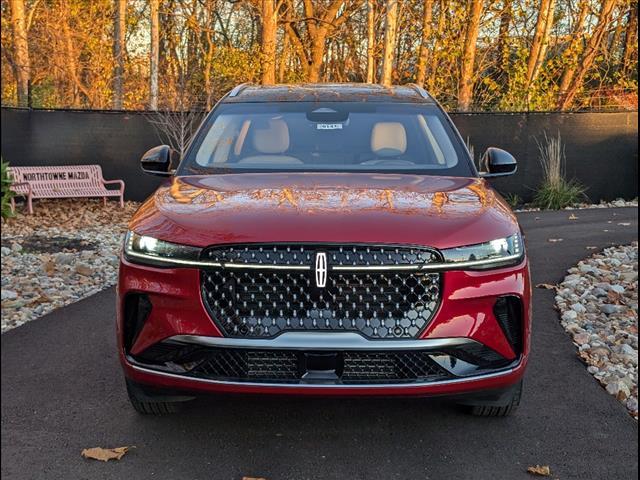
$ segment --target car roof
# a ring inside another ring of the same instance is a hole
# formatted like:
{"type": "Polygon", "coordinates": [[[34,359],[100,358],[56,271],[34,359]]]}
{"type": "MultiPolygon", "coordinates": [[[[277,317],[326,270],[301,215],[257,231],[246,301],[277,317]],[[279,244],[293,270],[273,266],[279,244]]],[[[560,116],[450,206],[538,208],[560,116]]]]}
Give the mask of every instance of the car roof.
{"type": "Polygon", "coordinates": [[[416,85],[390,86],[388,87],[376,84],[356,83],[319,83],[317,84],[289,84],[263,85],[243,84],[236,87],[221,101],[225,103],[272,102],[365,102],[388,103],[423,103],[435,104],[433,98],[424,90],[416,85]]]}

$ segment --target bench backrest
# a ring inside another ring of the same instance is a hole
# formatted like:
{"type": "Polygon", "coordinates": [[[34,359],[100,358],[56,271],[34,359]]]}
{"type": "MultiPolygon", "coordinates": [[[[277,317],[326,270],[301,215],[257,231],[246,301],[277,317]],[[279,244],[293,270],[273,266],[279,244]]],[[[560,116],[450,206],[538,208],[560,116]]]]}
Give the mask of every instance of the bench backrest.
{"type": "Polygon", "coordinates": [[[103,179],[101,167],[98,165],[77,165],[73,166],[48,166],[26,167],[8,167],[14,183],[26,182],[30,184],[32,191],[37,194],[42,193],[71,191],[88,187],[97,187],[103,185],[103,179]]]}

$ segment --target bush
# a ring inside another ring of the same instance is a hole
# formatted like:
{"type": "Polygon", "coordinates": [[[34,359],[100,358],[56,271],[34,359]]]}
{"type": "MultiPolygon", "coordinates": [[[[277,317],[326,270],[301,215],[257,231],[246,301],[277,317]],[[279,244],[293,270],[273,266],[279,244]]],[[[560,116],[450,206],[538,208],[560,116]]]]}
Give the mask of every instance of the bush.
{"type": "Polygon", "coordinates": [[[9,163],[2,160],[0,160],[1,200],[1,213],[2,219],[6,219],[14,215],[11,209],[11,204],[10,202],[15,193],[10,190],[11,183],[12,185],[12,180],[8,170],[9,163]]]}
{"type": "Polygon", "coordinates": [[[543,180],[541,184],[538,188],[534,197],[534,205],[542,209],[552,209],[556,210],[571,206],[581,201],[586,199],[585,191],[585,187],[575,180],[567,180],[565,177],[565,150],[559,132],[557,137],[548,137],[545,132],[543,144],[538,142],[538,146],[540,153],[540,161],[543,171],[543,180]]]}

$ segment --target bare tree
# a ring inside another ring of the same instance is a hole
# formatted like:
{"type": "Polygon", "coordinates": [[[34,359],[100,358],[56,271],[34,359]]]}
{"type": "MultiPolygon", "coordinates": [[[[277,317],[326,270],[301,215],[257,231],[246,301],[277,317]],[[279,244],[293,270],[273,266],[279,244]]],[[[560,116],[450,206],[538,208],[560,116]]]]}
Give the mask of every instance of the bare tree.
{"type": "Polygon", "coordinates": [[[366,79],[367,83],[375,83],[375,58],[374,54],[375,50],[375,0],[367,0],[367,75],[366,79]]]}
{"type": "Polygon", "coordinates": [[[151,33],[150,56],[150,81],[149,110],[158,110],[158,85],[159,63],[159,0],[150,0],[150,21],[151,33]]]}
{"type": "Polygon", "coordinates": [[[387,0],[386,4],[385,21],[384,49],[381,82],[383,85],[388,86],[392,84],[392,76],[396,45],[396,33],[398,13],[398,0],[387,0]]]}
{"type": "Polygon", "coordinates": [[[469,110],[472,100],[473,94],[476,46],[477,39],[479,31],[481,17],[483,9],[483,0],[470,0],[468,20],[464,43],[458,97],[458,109],[465,111],[469,110]]]}
{"type": "Polygon", "coordinates": [[[123,102],[124,92],[123,83],[125,56],[126,11],[126,6],[127,0],[115,0],[114,19],[114,27],[113,50],[114,59],[113,80],[113,109],[123,109],[123,102]]]}
{"type": "Polygon", "coordinates": [[[25,7],[24,0],[11,0],[10,4],[11,12],[11,20],[14,45],[14,72],[17,82],[18,107],[29,107],[30,62],[25,15],[25,7]]]}
{"type": "Polygon", "coordinates": [[[553,20],[555,5],[555,0],[541,0],[538,14],[533,42],[531,46],[527,67],[526,91],[528,92],[530,86],[535,80],[545,56],[551,27],[553,20]]]}
{"type": "Polygon", "coordinates": [[[433,5],[433,0],[425,0],[423,7],[422,32],[416,76],[416,83],[421,86],[423,86],[426,78],[426,70],[429,50],[428,45],[431,29],[433,5]]]}
{"type": "Polygon", "coordinates": [[[575,73],[568,82],[568,86],[566,90],[561,90],[558,105],[559,110],[565,110],[571,106],[578,90],[582,84],[585,75],[590,69],[605,36],[605,33],[610,21],[616,2],[616,0],[604,0],[602,1],[597,23],[577,66],[575,73]]]}
{"type": "Polygon", "coordinates": [[[277,22],[277,13],[279,5],[276,5],[276,0],[261,0],[261,28],[262,70],[262,84],[275,84],[275,66],[277,22]]]}

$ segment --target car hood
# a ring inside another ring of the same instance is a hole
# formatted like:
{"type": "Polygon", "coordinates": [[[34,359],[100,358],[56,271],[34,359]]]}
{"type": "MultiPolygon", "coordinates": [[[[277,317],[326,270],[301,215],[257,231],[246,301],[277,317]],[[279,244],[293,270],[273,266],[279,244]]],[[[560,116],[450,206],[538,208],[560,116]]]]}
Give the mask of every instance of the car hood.
{"type": "Polygon", "coordinates": [[[199,246],[228,243],[275,242],[291,242],[399,244],[411,244],[442,248],[478,243],[513,234],[518,230],[517,221],[506,203],[482,179],[398,174],[338,173],[244,173],[175,177],[162,186],[141,207],[131,221],[130,228],[138,233],[177,243],[199,246]]]}

